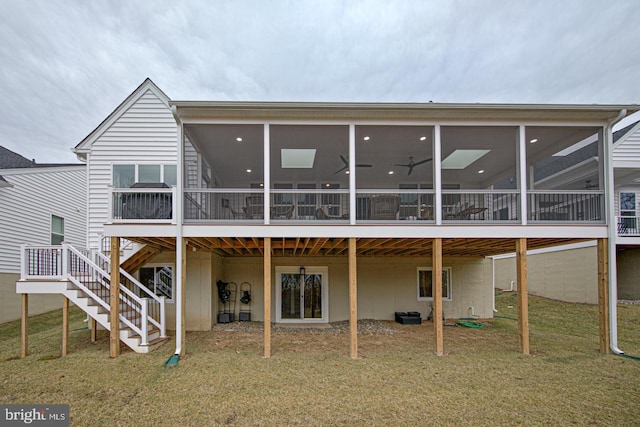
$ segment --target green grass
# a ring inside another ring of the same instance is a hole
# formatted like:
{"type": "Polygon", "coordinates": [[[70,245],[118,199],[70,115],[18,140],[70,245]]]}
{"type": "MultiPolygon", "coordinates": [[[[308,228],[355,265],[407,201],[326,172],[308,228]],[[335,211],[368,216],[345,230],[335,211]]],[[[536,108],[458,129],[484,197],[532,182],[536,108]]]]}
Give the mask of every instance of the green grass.
{"type": "MultiPolygon", "coordinates": [[[[71,331],[68,357],[60,358],[61,311],[30,318],[30,356],[18,360],[20,348],[19,321],[0,325],[0,403],[70,403],[72,425],[458,425],[638,425],[637,410],[640,405],[640,361],[598,353],[598,319],[596,306],[568,304],[530,296],[531,356],[518,353],[516,298],[506,292],[496,299],[500,318],[482,322],[486,328],[445,327],[445,357],[433,356],[432,324],[397,326],[402,332],[393,335],[359,335],[360,360],[348,359],[349,335],[273,334],[273,357],[262,359],[262,335],[236,332],[196,332],[187,334],[187,355],[176,367],[166,368],[163,364],[174,351],[173,341],[149,355],[139,355],[126,350],[115,360],[108,359],[108,339],[104,331],[96,344],[90,342],[88,330],[71,331]]],[[[620,349],[640,357],[640,306],[619,306],[620,349]]],[[[71,330],[85,327],[84,314],[72,309],[71,330]]]]}

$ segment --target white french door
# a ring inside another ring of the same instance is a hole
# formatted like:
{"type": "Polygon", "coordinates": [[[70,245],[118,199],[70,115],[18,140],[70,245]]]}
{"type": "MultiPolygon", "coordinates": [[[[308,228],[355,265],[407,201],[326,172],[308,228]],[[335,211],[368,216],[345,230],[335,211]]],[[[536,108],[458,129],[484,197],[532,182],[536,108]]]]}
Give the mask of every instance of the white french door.
{"type": "Polygon", "coordinates": [[[276,268],[276,322],[285,323],[328,323],[328,267],[307,267],[302,269],[298,266],[294,267],[284,266],[276,268]]]}

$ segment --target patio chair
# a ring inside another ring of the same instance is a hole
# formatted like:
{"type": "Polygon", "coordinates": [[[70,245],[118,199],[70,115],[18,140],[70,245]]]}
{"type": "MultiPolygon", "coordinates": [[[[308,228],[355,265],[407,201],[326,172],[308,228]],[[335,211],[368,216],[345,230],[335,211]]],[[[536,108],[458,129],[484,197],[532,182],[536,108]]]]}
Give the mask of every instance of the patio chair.
{"type": "Polygon", "coordinates": [[[324,205],[316,209],[315,214],[316,219],[321,220],[349,220],[349,214],[347,213],[340,215],[332,215],[330,214],[328,206],[324,205]]]}
{"type": "Polygon", "coordinates": [[[246,198],[246,205],[245,212],[248,219],[264,219],[264,199],[262,195],[253,195],[255,196],[250,196],[246,198]]]}
{"type": "Polygon", "coordinates": [[[294,206],[292,203],[285,203],[287,204],[276,205],[271,207],[271,219],[291,219],[293,214],[294,206]]]}
{"type": "Polygon", "coordinates": [[[375,220],[394,220],[398,219],[401,198],[397,195],[379,195],[371,198],[371,215],[370,219],[375,220]]]}

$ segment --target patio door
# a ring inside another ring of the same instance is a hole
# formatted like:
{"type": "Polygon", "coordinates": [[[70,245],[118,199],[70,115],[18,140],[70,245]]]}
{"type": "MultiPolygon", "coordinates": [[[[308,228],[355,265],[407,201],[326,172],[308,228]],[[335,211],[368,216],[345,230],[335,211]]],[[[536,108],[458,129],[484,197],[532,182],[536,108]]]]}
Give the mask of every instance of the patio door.
{"type": "Polygon", "coordinates": [[[276,321],[284,323],[324,323],[328,322],[328,267],[276,267],[276,321]]]}

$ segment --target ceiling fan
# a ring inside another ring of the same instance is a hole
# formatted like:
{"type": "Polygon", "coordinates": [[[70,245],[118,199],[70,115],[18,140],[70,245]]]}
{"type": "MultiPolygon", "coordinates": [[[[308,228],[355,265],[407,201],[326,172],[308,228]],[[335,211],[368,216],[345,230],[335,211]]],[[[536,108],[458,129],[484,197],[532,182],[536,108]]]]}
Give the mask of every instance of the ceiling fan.
{"type": "Polygon", "coordinates": [[[432,158],[425,159],[414,163],[413,156],[409,156],[409,162],[406,164],[393,164],[396,166],[407,167],[408,169],[408,175],[412,175],[411,174],[414,168],[415,167],[422,164],[426,163],[432,160],[432,158]]]}
{"type": "MultiPolygon", "coordinates": [[[[336,174],[337,174],[348,169],[349,167],[349,162],[348,158],[344,157],[345,156],[340,155],[340,157],[344,165],[341,169],[333,173],[336,174]]],[[[372,165],[370,164],[356,164],[356,167],[372,167],[372,165]]]]}

